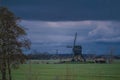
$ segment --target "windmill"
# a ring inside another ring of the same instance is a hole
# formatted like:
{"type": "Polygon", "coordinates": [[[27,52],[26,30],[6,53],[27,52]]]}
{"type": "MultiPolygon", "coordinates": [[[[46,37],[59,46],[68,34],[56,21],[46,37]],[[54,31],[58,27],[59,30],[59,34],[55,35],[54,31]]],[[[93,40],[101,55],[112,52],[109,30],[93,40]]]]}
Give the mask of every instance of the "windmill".
{"type": "MultiPolygon", "coordinates": [[[[76,45],[77,33],[76,31],[75,36],[73,46],[71,47],[73,51],[74,54],[73,57],[72,61],[81,61],[85,62],[86,61],[82,54],[82,46],[80,45],[76,45]]],[[[69,48],[70,48],[70,47],[69,46],[69,48]]]]}

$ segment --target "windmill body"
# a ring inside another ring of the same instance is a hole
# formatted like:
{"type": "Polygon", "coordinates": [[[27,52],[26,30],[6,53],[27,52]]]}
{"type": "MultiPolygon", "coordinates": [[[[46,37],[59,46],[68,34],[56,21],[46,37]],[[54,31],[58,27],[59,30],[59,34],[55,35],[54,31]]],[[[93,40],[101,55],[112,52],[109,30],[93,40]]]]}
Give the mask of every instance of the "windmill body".
{"type": "Polygon", "coordinates": [[[82,46],[80,45],[76,45],[77,34],[76,32],[75,37],[73,46],[73,50],[72,48],[74,54],[73,57],[72,61],[81,61],[85,62],[86,61],[82,54],[82,46]]]}
{"type": "Polygon", "coordinates": [[[79,45],[77,45],[73,47],[74,56],[78,56],[78,55],[82,54],[82,47],[79,45]]]}

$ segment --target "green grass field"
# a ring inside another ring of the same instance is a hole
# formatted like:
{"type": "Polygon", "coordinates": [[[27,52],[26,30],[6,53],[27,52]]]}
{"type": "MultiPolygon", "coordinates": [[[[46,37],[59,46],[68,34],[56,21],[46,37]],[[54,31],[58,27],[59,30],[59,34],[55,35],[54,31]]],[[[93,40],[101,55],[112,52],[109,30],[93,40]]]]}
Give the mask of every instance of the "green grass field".
{"type": "Polygon", "coordinates": [[[19,69],[15,70],[14,69],[12,74],[13,76],[13,80],[120,80],[120,64],[24,64],[22,65],[21,65],[19,69]]]}

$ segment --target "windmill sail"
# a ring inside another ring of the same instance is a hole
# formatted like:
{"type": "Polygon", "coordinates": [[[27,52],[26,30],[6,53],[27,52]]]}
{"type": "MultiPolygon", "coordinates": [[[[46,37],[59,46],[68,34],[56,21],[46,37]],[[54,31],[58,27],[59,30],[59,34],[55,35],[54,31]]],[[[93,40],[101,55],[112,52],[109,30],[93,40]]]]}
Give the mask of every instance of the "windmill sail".
{"type": "Polygon", "coordinates": [[[75,36],[73,47],[76,45],[77,33],[76,31],[75,36]]]}

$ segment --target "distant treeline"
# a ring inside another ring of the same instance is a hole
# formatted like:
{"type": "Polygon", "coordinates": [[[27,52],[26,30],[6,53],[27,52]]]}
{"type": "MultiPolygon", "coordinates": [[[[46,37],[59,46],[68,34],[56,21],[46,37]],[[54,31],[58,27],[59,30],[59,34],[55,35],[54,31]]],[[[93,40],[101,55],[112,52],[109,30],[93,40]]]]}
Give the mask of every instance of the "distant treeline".
{"type": "Polygon", "coordinates": [[[33,54],[29,54],[27,55],[28,59],[36,59],[43,60],[56,59],[61,59],[72,58],[73,55],[71,54],[53,54],[45,53],[41,53],[37,54],[39,53],[35,54],[37,53],[31,53],[33,54]]]}
{"type": "MultiPolygon", "coordinates": [[[[42,53],[30,53],[32,54],[28,54],[26,55],[28,59],[32,59],[43,60],[56,59],[63,59],[72,58],[73,56],[73,54],[56,54],[42,53]]],[[[107,58],[110,56],[108,55],[102,55],[88,54],[83,54],[83,56],[87,59],[93,59],[97,57],[98,58],[102,57],[107,58]]],[[[113,58],[116,59],[120,59],[120,55],[118,56],[119,55],[114,55],[113,58]]]]}

